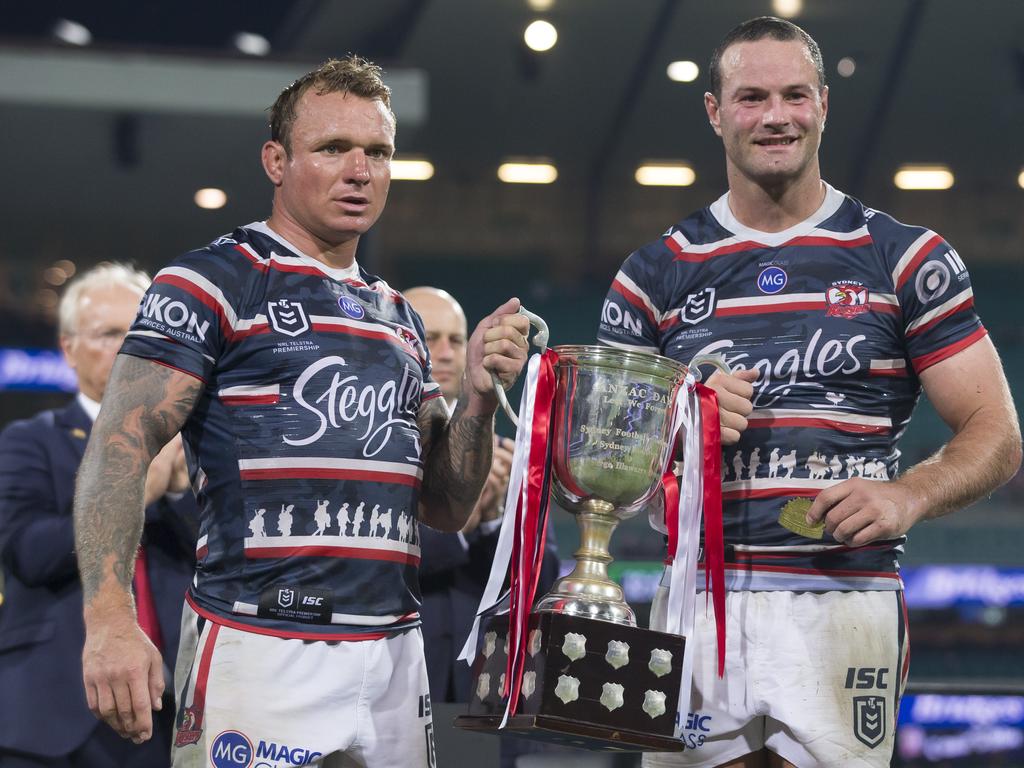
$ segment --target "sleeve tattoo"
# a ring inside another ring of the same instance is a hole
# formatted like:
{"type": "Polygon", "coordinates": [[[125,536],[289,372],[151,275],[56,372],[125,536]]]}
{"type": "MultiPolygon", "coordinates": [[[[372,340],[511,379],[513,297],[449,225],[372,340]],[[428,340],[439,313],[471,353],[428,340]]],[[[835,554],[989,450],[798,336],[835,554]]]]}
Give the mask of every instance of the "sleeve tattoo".
{"type": "Polygon", "coordinates": [[[493,416],[469,416],[461,401],[449,421],[444,403],[438,398],[421,405],[418,417],[424,460],[424,475],[420,498],[425,523],[442,530],[460,530],[476,503],[491,466],[492,456],[493,416]]]}
{"type": "Polygon", "coordinates": [[[78,474],[74,508],[76,549],[85,602],[89,602],[110,574],[125,591],[130,590],[136,549],[141,536],[144,517],[144,487],[149,464],[162,447],[181,429],[202,391],[203,383],[196,378],[151,361],[126,355],[118,355],[112,370],[100,414],[95,424],[78,474]]]}

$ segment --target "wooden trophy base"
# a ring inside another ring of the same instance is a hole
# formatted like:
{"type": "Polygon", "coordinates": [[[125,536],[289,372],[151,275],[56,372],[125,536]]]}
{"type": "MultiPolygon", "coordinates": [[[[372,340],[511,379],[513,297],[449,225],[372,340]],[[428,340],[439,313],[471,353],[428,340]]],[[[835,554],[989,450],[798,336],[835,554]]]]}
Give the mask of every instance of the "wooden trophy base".
{"type": "Polygon", "coordinates": [[[675,635],[571,615],[546,612],[530,614],[528,647],[518,710],[504,728],[499,728],[507,701],[501,696],[507,664],[508,615],[494,616],[482,627],[483,643],[473,665],[471,697],[468,714],[455,718],[457,728],[500,733],[600,751],[642,751],[681,752],[684,744],[673,737],[681,673],[684,639],[675,635]]]}

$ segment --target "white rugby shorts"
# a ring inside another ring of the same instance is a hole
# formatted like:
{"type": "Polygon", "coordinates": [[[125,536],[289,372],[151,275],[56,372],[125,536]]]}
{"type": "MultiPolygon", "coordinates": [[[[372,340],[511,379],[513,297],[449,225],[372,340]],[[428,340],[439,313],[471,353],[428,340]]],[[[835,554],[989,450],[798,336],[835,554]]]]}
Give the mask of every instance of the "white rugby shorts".
{"type": "Polygon", "coordinates": [[[358,641],[309,641],[274,637],[235,629],[200,617],[186,603],[175,677],[177,716],[172,758],[173,768],[271,768],[303,766],[389,768],[399,767],[426,768],[435,766],[432,723],[422,636],[419,628],[382,639],[358,641]]]}
{"type": "MultiPolygon", "coordinates": [[[[644,754],[643,768],[712,768],[766,748],[798,767],[889,768],[899,701],[906,679],[908,648],[903,592],[895,591],[838,592],[732,591],[726,595],[726,665],[723,679],[717,676],[717,645],[713,610],[699,594],[694,636],[694,676],[690,712],[682,735],[686,746],[682,753],[644,754]]],[[[650,622],[654,629],[663,618],[667,587],[658,590],[650,622]]]]}

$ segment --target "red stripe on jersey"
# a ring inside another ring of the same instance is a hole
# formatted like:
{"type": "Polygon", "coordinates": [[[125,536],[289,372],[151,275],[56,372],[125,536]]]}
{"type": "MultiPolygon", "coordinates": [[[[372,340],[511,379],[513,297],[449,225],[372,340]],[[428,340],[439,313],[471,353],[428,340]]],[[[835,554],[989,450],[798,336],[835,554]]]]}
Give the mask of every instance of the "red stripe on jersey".
{"type": "Polygon", "coordinates": [[[420,561],[419,556],[397,551],[323,545],[313,546],[281,547],[251,547],[245,549],[245,558],[250,559],[274,559],[286,557],[318,557],[362,559],[395,562],[410,565],[418,565],[420,561]]]}
{"type": "Polygon", "coordinates": [[[913,358],[912,363],[915,371],[919,374],[928,368],[967,348],[988,334],[983,325],[966,337],[959,341],[928,354],[913,358]]]}
{"type": "Polygon", "coordinates": [[[822,236],[803,236],[794,238],[777,246],[772,246],[752,241],[742,241],[725,246],[703,253],[688,253],[670,238],[666,238],[666,242],[676,255],[677,260],[692,262],[702,262],[718,256],[750,250],[782,248],[789,247],[826,246],[847,249],[855,248],[872,243],[871,235],[865,235],[851,240],[846,240],[822,236]]]}
{"type": "Polygon", "coordinates": [[[249,260],[252,266],[260,272],[264,272],[268,271],[268,266],[266,262],[260,260],[246,249],[240,244],[236,244],[233,248],[249,260]]]}
{"type": "Polygon", "coordinates": [[[801,417],[768,417],[760,418],[756,417],[748,417],[748,428],[800,427],[825,429],[856,434],[886,434],[890,432],[890,427],[879,425],[870,425],[844,422],[823,418],[801,417]]]}
{"type": "Polygon", "coordinates": [[[666,316],[658,326],[659,332],[664,332],[672,328],[677,325],[681,324],[682,320],[678,312],[674,312],[666,316]]]}
{"type": "Polygon", "coordinates": [[[723,501],[731,501],[766,498],[774,498],[784,496],[800,496],[813,498],[819,493],[821,489],[778,487],[780,488],[762,489],[746,489],[723,491],[722,495],[723,501]]]}
{"type": "Polygon", "coordinates": [[[884,302],[871,302],[869,298],[868,306],[869,304],[870,311],[889,314],[900,314],[900,309],[898,305],[884,302]]]}
{"type": "MultiPolygon", "coordinates": [[[[341,633],[320,633],[298,632],[265,628],[258,625],[235,621],[226,618],[198,606],[189,593],[186,593],[186,601],[194,611],[215,624],[247,632],[288,639],[316,640],[331,641],[339,640],[346,641],[358,641],[382,639],[391,636],[395,632],[341,633]]],[[[397,632],[407,628],[403,627],[397,632]]]]}
{"type": "Polygon", "coordinates": [[[196,551],[196,559],[200,560],[204,559],[207,555],[209,551],[208,546],[205,545],[201,547],[196,551]]]}
{"type": "Polygon", "coordinates": [[[392,333],[348,326],[322,323],[312,323],[312,329],[317,332],[323,332],[344,333],[355,336],[386,341],[395,345],[416,359],[421,360],[415,348],[392,333]]]}
{"type": "Polygon", "coordinates": [[[809,553],[805,551],[789,551],[776,553],[739,551],[733,551],[730,556],[737,561],[752,561],[762,559],[786,559],[805,558],[810,554],[814,556],[830,556],[836,554],[876,550],[877,551],[888,551],[893,549],[893,542],[889,542],[857,548],[841,546],[818,552],[809,553]]]}
{"type": "Polygon", "coordinates": [[[227,405],[233,406],[240,405],[256,405],[277,404],[280,399],[279,395],[271,395],[250,396],[224,396],[220,397],[221,402],[227,405]]]}
{"type": "MultiPolygon", "coordinates": [[[[141,358],[146,359],[152,362],[187,375],[201,381],[204,385],[207,384],[206,380],[201,376],[193,372],[183,369],[161,360],[152,358],[141,358]]],[[[173,339],[169,339],[170,341],[174,341],[173,339]]]]}
{"type": "Polygon", "coordinates": [[[923,324],[906,333],[906,337],[910,338],[919,334],[927,330],[943,320],[956,313],[973,306],[974,301],[973,295],[963,302],[923,324]]]}
{"type": "Polygon", "coordinates": [[[897,292],[903,287],[913,274],[921,263],[929,254],[933,250],[942,243],[942,239],[938,234],[931,238],[921,247],[908,265],[904,269],[900,275],[896,287],[897,292]]]}
{"type": "Polygon", "coordinates": [[[623,285],[618,279],[614,279],[611,287],[619,293],[628,302],[642,311],[648,318],[651,323],[655,323],[655,319],[654,315],[648,306],[644,303],[642,299],[623,285]]]}
{"type": "Polygon", "coordinates": [[[228,320],[221,305],[217,300],[196,284],[175,275],[159,275],[153,280],[154,284],[166,284],[174,286],[184,291],[214,311],[225,336],[230,337],[233,333],[228,320]]]}
{"type": "Polygon", "coordinates": [[[889,369],[869,369],[869,376],[905,377],[909,375],[907,369],[905,368],[889,369]]]}
{"type": "Polygon", "coordinates": [[[421,398],[421,404],[428,401],[441,397],[443,393],[439,388],[438,390],[428,394],[423,395],[421,398]]]}
{"type": "Polygon", "coordinates": [[[232,341],[239,341],[254,335],[266,334],[270,332],[270,327],[268,323],[258,323],[252,325],[247,329],[236,331],[232,337],[232,341]]]}
{"type": "Polygon", "coordinates": [[[781,302],[777,304],[759,304],[747,306],[725,307],[718,305],[715,310],[715,317],[726,316],[776,313],[794,311],[821,310],[825,309],[825,300],[818,301],[798,302],[781,302]]]}
{"type": "Polygon", "coordinates": [[[369,482],[392,483],[407,485],[419,488],[421,481],[416,476],[382,471],[358,470],[349,470],[337,468],[321,467],[298,468],[292,467],[240,470],[240,477],[245,480],[302,479],[327,479],[364,480],[369,482]]]}

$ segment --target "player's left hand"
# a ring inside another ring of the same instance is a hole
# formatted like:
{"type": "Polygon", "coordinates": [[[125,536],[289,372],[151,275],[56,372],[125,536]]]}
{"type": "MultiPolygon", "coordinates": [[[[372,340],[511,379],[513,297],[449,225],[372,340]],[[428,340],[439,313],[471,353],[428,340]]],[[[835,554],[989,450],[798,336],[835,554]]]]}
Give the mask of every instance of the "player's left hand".
{"type": "Polygon", "coordinates": [[[514,383],[526,362],[528,346],[529,320],[518,312],[521,302],[516,298],[512,298],[482,320],[476,327],[467,344],[467,368],[466,375],[468,387],[464,385],[464,392],[468,392],[470,399],[476,398],[485,402],[492,411],[498,405],[490,373],[495,373],[507,389],[514,383]]]}
{"type": "Polygon", "coordinates": [[[875,541],[892,539],[903,535],[919,520],[922,513],[913,495],[897,481],[874,481],[861,478],[852,478],[820,491],[805,518],[809,525],[817,524],[824,520],[826,530],[836,541],[848,546],[859,547],[875,541]]]}

